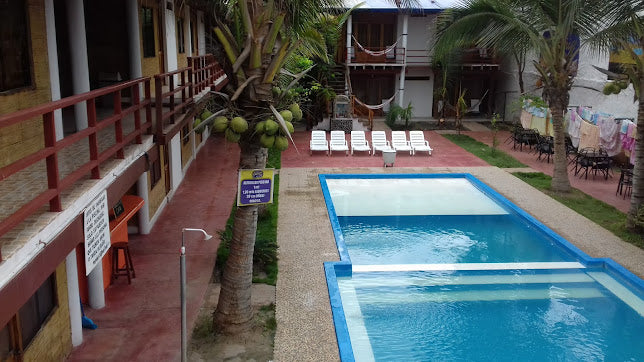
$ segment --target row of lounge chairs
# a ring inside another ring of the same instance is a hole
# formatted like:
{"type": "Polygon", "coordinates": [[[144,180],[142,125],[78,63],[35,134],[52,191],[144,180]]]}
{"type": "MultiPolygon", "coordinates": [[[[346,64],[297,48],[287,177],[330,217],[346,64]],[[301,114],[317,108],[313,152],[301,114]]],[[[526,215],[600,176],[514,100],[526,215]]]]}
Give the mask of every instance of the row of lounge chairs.
{"type": "Polygon", "coordinates": [[[388,140],[384,131],[371,131],[371,145],[366,139],[364,131],[351,131],[350,143],[347,143],[344,131],[331,131],[331,135],[330,140],[327,140],[326,132],[321,130],[315,130],[311,132],[310,149],[311,154],[315,151],[324,151],[328,155],[335,151],[345,152],[349,156],[349,150],[353,156],[355,151],[362,151],[374,155],[378,151],[407,151],[412,155],[419,151],[427,152],[430,156],[433,150],[425,139],[422,131],[409,131],[409,141],[405,131],[391,131],[391,142],[388,140]]]}

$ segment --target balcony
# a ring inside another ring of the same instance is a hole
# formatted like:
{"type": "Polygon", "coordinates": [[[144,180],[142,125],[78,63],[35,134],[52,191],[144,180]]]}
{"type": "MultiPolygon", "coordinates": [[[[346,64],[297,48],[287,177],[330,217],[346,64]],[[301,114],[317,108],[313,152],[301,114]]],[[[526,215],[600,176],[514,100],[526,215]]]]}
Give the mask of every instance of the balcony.
{"type": "Polygon", "coordinates": [[[425,49],[407,49],[399,47],[388,48],[376,47],[358,47],[350,49],[352,56],[349,65],[354,67],[383,66],[429,66],[431,59],[429,55],[429,51],[425,49]]]}
{"type": "Polygon", "coordinates": [[[104,190],[117,176],[153,147],[153,134],[157,136],[156,143],[164,143],[192,120],[196,104],[211,90],[220,90],[227,82],[226,75],[212,55],[189,58],[189,67],[154,76],[155,98],[151,95],[152,77],[139,78],[16,112],[0,116],[0,131],[15,132],[28,128],[37,136],[34,149],[14,160],[10,159],[0,165],[0,262],[14,255],[28,242],[47,241],[64,227],[64,220],[70,220],[77,216],[88,201],[83,199],[104,190]],[[87,114],[87,128],[65,136],[56,133],[55,118],[61,114],[73,114],[80,111],[87,114]],[[105,107],[105,98],[111,99],[110,106],[105,107]]]}

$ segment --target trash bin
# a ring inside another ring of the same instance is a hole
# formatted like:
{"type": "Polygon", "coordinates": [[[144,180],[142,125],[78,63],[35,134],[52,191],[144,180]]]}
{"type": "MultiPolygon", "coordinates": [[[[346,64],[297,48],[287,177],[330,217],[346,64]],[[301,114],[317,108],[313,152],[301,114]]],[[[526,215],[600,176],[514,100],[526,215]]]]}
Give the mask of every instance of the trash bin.
{"type": "Polygon", "coordinates": [[[393,167],[396,155],[396,151],[392,149],[388,149],[390,150],[384,150],[382,151],[384,167],[387,167],[388,165],[393,167]]]}

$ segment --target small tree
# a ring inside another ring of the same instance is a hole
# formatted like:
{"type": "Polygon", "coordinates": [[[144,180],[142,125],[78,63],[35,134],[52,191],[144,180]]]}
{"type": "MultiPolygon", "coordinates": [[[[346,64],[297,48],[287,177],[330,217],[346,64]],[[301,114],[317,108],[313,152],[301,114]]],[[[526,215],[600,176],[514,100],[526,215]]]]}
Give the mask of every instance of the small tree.
{"type": "Polygon", "coordinates": [[[404,129],[406,130],[410,129],[409,123],[413,115],[413,107],[411,101],[406,108],[404,108],[398,105],[392,105],[386,115],[385,120],[386,124],[391,128],[395,128],[396,121],[400,119],[404,121],[404,129]]]}
{"type": "Polygon", "coordinates": [[[457,98],[456,107],[456,114],[455,125],[459,135],[461,134],[462,124],[462,119],[468,108],[465,99],[466,90],[463,90],[460,94],[458,100],[457,98]]]}
{"type": "Polygon", "coordinates": [[[491,123],[493,135],[492,144],[492,154],[496,154],[498,143],[499,145],[498,137],[497,139],[499,126],[498,127],[499,115],[495,112],[492,116],[491,123]]]}

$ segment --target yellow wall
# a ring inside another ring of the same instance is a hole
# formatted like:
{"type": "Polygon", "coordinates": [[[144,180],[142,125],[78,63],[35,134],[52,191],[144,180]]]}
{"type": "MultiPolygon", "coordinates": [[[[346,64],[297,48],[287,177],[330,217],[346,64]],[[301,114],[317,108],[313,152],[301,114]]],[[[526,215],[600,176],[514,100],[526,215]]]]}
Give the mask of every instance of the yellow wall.
{"type": "Polygon", "coordinates": [[[58,361],[63,360],[70,353],[72,348],[71,341],[71,328],[68,305],[67,281],[65,261],[56,268],[56,281],[58,305],[54,310],[52,314],[31,342],[26,348],[23,356],[25,361],[58,361]]]}
{"type": "MultiPolygon", "coordinates": [[[[19,91],[0,93],[0,114],[7,114],[51,101],[51,96],[49,76],[44,4],[44,0],[28,0],[28,15],[30,28],[33,71],[33,86],[19,91]]],[[[42,148],[44,144],[43,137],[42,122],[40,118],[9,127],[0,129],[0,167],[5,166],[42,148]]]]}
{"type": "MultiPolygon", "coordinates": [[[[189,28],[188,26],[189,20],[182,17],[177,17],[176,19],[183,18],[184,47],[185,51],[183,53],[179,53],[178,48],[178,38],[177,39],[177,59],[178,69],[184,68],[188,66],[187,58],[188,54],[187,51],[189,47],[189,42],[190,40],[188,35],[189,33],[189,28]]],[[[178,32],[178,30],[176,33],[178,37],[178,32]]],[[[175,19],[175,25],[177,22],[175,19]]]]}
{"type": "Polygon", "coordinates": [[[148,207],[150,218],[154,217],[154,216],[164,199],[166,195],[165,189],[166,175],[164,168],[164,147],[160,145],[159,154],[159,158],[161,166],[161,178],[154,187],[155,188],[150,188],[151,184],[151,178],[150,171],[147,172],[148,180],[148,207]]]}

